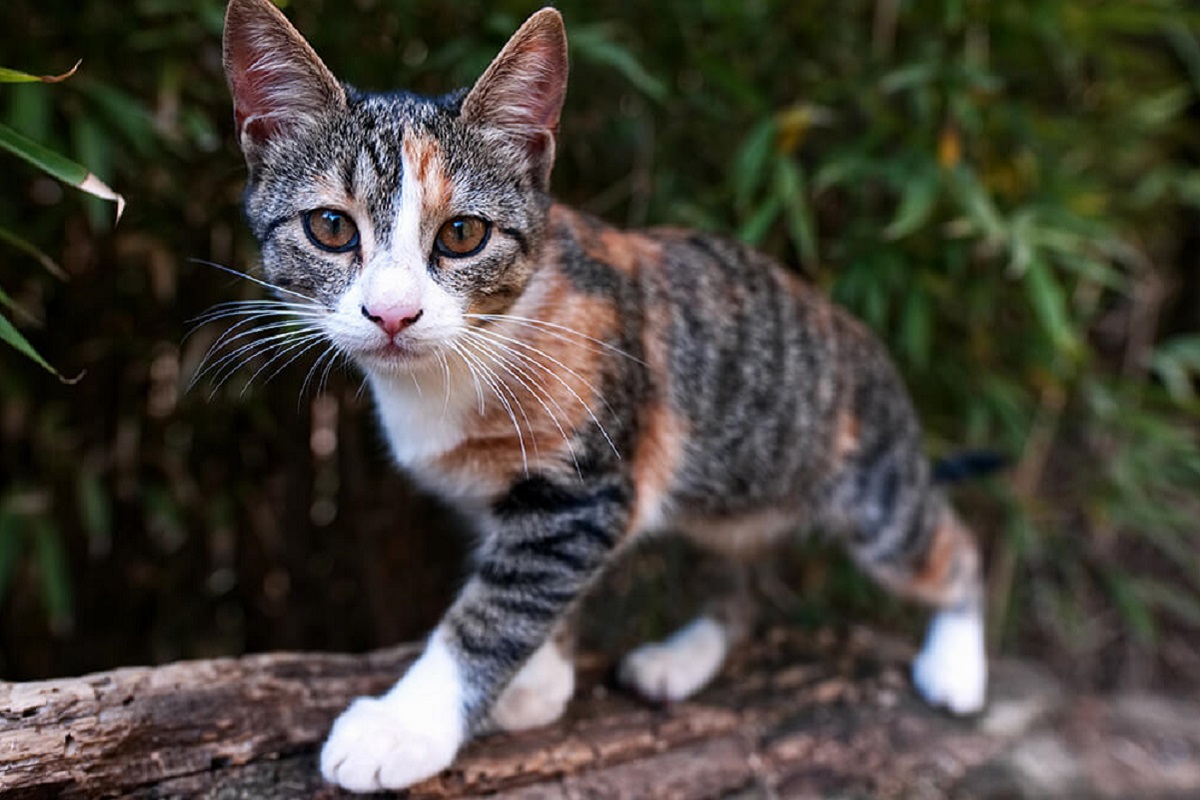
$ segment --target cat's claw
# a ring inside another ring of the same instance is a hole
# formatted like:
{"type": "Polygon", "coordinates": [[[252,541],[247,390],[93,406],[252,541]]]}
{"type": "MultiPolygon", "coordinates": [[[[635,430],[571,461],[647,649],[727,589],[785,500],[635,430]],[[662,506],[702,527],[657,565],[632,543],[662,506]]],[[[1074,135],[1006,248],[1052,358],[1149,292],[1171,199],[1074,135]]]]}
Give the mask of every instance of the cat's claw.
{"type": "Polygon", "coordinates": [[[982,710],[986,700],[987,667],[982,619],[976,609],[959,611],[951,610],[939,612],[931,622],[924,647],[913,662],[913,680],[917,689],[931,705],[944,707],[953,713],[961,715],[971,714],[982,710]]]}
{"type": "Polygon", "coordinates": [[[419,728],[386,698],[363,697],[354,701],[337,720],[321,752],[320,761],[321,772],[325,779],[351,791],[363,792],[403,788],[435,775],[450,765],[458,748],[458,736],[447,736],[435,726],[419,728]]]}

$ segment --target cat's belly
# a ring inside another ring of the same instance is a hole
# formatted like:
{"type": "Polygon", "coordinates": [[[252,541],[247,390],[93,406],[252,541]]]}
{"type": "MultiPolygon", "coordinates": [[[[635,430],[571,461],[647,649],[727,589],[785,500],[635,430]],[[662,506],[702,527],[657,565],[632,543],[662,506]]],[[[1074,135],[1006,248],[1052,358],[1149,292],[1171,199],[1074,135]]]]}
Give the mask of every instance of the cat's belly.
{"type": "Polygon", "coordinates": [[[686,515],[681,516],[672,527],[702,548],[730,558],[750,558],[760,556],[787,538],[800,532],[805,525],[803,515],[795,511],[780,509],[768,509],[750,513],[722,517],[686,515]]]}

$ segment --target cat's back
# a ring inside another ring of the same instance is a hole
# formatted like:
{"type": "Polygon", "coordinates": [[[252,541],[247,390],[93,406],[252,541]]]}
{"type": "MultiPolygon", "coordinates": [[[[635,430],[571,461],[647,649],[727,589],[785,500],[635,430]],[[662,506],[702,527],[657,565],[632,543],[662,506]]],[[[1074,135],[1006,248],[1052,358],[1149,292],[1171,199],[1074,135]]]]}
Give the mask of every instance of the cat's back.
{"type": "Polygon", "coordinates": [[[623,327],[621,341],[642,355],[649,397],[640,405],[641,448],[650,451],[652,464],[670,464],[670,495],[702,514],[737,514],[788,498],[801,506],[812,505],[827,476],[838,469],[847,449],[847,429],[856,440],[874,438],[873,420],[881,420],[908,441],[918,432],[905,392],[883,346],[860,323],[799,276],[750,247],[710,234],[676,227],[622,231],[572,209],[556,205],[551,214],[551,238],[558,241],[560,265],[579,289],[613,304],[623,327]]]}

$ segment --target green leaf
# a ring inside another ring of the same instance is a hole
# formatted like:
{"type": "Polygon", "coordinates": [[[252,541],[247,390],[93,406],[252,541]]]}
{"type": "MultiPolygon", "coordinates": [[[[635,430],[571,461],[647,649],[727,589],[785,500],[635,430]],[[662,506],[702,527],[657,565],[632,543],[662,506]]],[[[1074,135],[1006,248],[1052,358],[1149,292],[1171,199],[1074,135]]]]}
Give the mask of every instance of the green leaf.
{"type": "Polygon", "coordinates": [[[895,218],[883,231],[884,238],[892,240],[902,238],[916,231],[929,220],[938,198],[939,180],[937,172],[932,170],[924,170],[905,183],[895,218]]]}
{"type": "Polygon", "coordinates": [[[1070,322],[1065,293],[1062,286],[1055,278],[1051,269],[1040,258],[1034,258],[1030,262],[1024,276],[1024,283],[1030,303],[1043,329],[1050,338],[1057,350],[1071,357],[1075,356],[1079,348],[1079,343],[1070,322]]]}
{"type": "Polygon", "coordinates": [[[49,273],[62,280],[67,280],[68,274],[53,259],[35,245],[4,227],[0,225],[0,240],[12,247],[28,255],[38,261],[49,273]]]}
{"type": "Polygon", "coordinates": [[[7,68],[0,67],[0,83],[28,83],[32,82],[55,83],[68,79],[75,74],[81,63],[81,59],[68,71],[59,75],[47,76],[39,76],[7,68]]]}
{"type": "Polygon", "coordinates": [[[1129,578],[1122,574],[1110,573],[1107,577],[1107,585],[1115,606],[1124,618],[1133,634],[1145,644],[1152,645],[1157,637],[1157,626],[1147,604],[1139,594],[1129,578]]]}
{"type": "Polygon", "coordinates": [[[747,207],[762,184],[776,137],[776,125],[773,117],[768,117],[754,126],[746,137],[733,162],[733,183],[736,208],[743,209],[747,207]]]}
{"type": "Polygon", "coordinates": [[[791,158],[781,156],[776,165],[777,191],[786,212],[786,219],[791,237],[799,252],[802,260],[807,265],[815,265],[818,261],[817,241],[812,210],[807,196],[804,175],[799,165],[791,158]]]}
{"type": "Polygon", "coordinates": [[[117,194],[84,167],[26,137],[6,125],[0,124],[0,148],[5,149],[61,181],[93,195],[116,203],[118,221],[122,215],[125,201],[123,197],[117,194]]]}
{"type": "Polygon", "coordinates": [[[12,324],[7,318],[0,316],[0,340],[8,344],[62,380],[66,379],[56,370],[37,352],[23,335],[12,324]]]}
{"type": "Polygon", "coordinates": [[[88,536],[90,553],[94,555],[106,554],[111,548],[112,532],[112,505],[98,474],[92,469],[85,468],[79,471],[77,486],[77,498],[80,515],[88,536]]]}
{"type": "Polygon", "coordinates": [[[576,28],[569,36],[570,45],[574,51],[584,58],[600,64],[612,67],[643,93],[655,100],[662,101],[667,95],[667,87],[644,68],[631,51],[612,40],[601,25],[581,28],[576,28]]]}
{"type": "Polygon", "coordinates": [[[911,364],[919,370],[924,370],[928,365],[932,339],[933,313],[928,295],[919,284],[914,283],[909,289],[901,318],[901,340],[903,351],[911,364]]]}
{"type": "Polygon", "coordinates": [[[34,527],[35,554],[39,568],[43,598],[49,617],[49,621],[52,632],[59,636],[67,635],[73,626],[72,595],[71,579],[60,530],[47,517],[37,517],[33,519],[34,527]]]}
{"type": "Polygon", "coordinates": [[[755,245],[760,243],[782,209],[782,201],[778,195],[772,193],[738,229],[737,237],[748,244],[755,245]]]}

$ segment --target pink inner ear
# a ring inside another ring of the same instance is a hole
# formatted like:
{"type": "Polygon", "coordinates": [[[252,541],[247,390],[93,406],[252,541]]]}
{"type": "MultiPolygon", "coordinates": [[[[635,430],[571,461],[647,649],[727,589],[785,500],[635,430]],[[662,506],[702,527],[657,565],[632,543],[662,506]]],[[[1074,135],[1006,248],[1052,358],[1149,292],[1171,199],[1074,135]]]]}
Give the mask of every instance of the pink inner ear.
{"type": "Polygon", "coordinates": [[[227,77],[234,100],[235,121],[243,143],[262,144],[287,124],[315,116],[345,100],[342,88],[301,36],[274,7],[234,2],[229,8],[224,39],[224,59],[227,77]]]}
{"type": "Polygon", "coordinates": [[[547,148],[540,134],[546,131],[556,133],[565,93],[567,73],[566,43],[560,18],[555,11],[544,10],[531,17],[513,37],[473,88],[464,104],[464,114],[473,121],[507,130],[511,133],[530,140],[531,150],[541,152],[547,148]]]}

